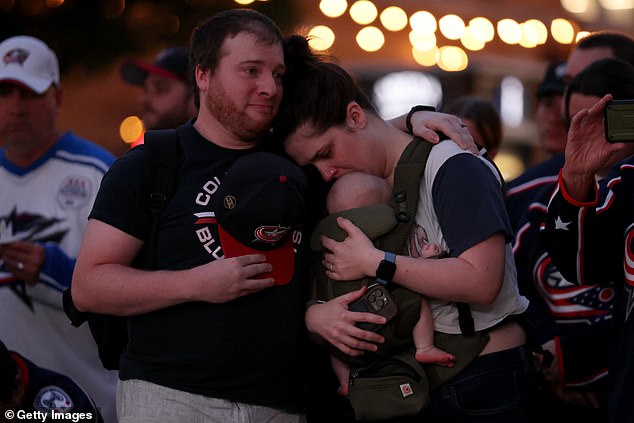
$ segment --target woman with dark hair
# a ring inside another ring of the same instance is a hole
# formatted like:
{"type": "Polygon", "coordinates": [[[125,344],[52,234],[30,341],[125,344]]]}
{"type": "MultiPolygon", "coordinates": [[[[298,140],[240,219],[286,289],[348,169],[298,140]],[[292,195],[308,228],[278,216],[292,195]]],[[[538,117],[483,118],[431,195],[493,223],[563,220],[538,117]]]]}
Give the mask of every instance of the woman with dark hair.
{"type": "MultiPolygon", "coordinates": [[[[450,140],[444,140],[431,149],[420,186],[413,237],[425,230],[429,241],[449,252],[448,257],[431,260],[397,254],[392,282],[431,298],[435,329],[441,333],[460,334],[458,303],[468,303],[476,332],[487,332],[489,340],[477,357],[455,377],[431,392],[431,406],[414,420],[482,422],[536,422],[539,409],[537,386],[530,353],[525,347],[524,330],[513,320],[527,308],[527,300],[518,293],[510,243],[512,235],[505,210],[499,177],[486,159],[463,150],[450,140]]],[[[274,128],[287,153],[301,165],[314,165],[327,182],[354,171],[361,171],[385,178],[393,187],[396,168],[408,146],[421,140],[399,130],[379,117],[366,97],[344,69],[335,64],[311,55],[304,40],[297,36],[287,47],[286,56],[288,71],[285,77],[285,94],[274,128]]],[[[382,337],[375,333],[357,328],[355,322],[385,323],[380,316],[349,311],[348,304],[364,294],[362,289],[323,303],[311,305],[306,312],[307,329],[353,357],[375,350],[382,337]]],[[[349,236],[342,242],[321,238],[326,251],[322,262],[330,279],[343,281],[375,276],[380,263],[391,256],[380,250],[350,221],[339,218],[338,224],[349,236]]]]}

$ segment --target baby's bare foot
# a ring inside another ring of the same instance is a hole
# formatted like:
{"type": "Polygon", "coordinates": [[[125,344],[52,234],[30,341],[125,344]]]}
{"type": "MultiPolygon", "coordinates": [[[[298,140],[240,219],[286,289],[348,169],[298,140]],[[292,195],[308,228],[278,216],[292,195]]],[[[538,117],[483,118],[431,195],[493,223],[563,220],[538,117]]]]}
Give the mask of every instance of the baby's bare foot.
{"type": "Polygon", "coordinates": [[[416,348],[415,359],[419,362],[424,363],[435,364],[447,367],[454,367],[456,359],[454,355],[437,348],[434,345],[423,348],[416,348]]]}

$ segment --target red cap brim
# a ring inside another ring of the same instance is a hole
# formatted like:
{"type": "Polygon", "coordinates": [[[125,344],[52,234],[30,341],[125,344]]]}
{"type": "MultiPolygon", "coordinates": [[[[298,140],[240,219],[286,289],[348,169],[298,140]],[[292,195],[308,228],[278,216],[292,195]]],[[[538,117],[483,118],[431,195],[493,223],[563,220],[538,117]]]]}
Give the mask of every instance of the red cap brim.
{"type": "Polygon", "coordinates": [[[276,248],[268,251],[257,250],[244,245],[234,238],[218,224],[218,229],[220,240],[224,255],[227,258],[235,257],[252,254],[262,254],[266,256],[266,262],[270,263],[273,268],[272,272],[264,273],[256,276],[255,279],[273,278],[276,285],[283,285],[289,283],[292,278],[294,271],[294,248],[291,235],[286,240],[276,248]]]}

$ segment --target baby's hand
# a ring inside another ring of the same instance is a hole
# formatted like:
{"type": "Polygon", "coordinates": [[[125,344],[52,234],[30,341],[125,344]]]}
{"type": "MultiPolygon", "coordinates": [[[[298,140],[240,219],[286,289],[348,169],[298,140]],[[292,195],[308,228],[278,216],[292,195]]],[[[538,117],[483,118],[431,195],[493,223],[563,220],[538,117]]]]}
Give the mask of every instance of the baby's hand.
{"type": "Polygon", "coordinates": [[[435,244],[428,243],[423,246],[421,252],[421,257],[424,258],[437,258],[441,257],[444,253],[444,252],[441,247],[435,244]]]}

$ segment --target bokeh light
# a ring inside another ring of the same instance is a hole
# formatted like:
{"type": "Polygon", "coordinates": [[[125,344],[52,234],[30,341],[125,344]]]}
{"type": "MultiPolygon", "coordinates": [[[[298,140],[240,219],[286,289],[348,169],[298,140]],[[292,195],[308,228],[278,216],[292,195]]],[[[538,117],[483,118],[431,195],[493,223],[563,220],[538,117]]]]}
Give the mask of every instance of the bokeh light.
{"type": "Polygon", "coordinates": [[[469,50],[473,51],[477,51],[482,50],[485,46],[485,42],[478,37],[473,34],[473,30],[470,25],[466,29],[463,35],[460,39],[463,46],[469,50]]]}
{"type": "Polygon", "coordinates": [[[312,28],[311,29],[308,34],[309,43],[310,47],[314,49],[319,51],[323,51],[329,49],[333,44],[335,40],[335,34],[331,28],[325,25],[319,25],[312,28]]]}
{"type": "Polygon", "coordinates": [[[498,22],[497,27],[497,31],[498,35],[502,41],[510,45],[517,44],[520,42],[522,35],[522,30],[518,22],[512,19],[503,19],[498,22]]]}
{"type": "Polygon", "coordinates": [[[435,18],[430,12],[426,11],[416,11],[410,18],[410,25],[413,30],[421,34],[427,34],[434,33],[437,28],[437,23],[435,18]]]}
{"type": "Polygon", "coordinates": [[[380,20],[382,24],[387,30],[392,31],[400,31],[407,25],[408,21],[407,15],[404,10],[399,7],[395,6],[390,6],[383,10],[380,15],[380,20]]]}
{"type": "Polygon", "coordinates": [[[331,18],[335,18],[340,16],[344,14],[347,8],[347,0],[321,0],[319,6],[320,9],[324,15],[331,18]]]}
{"type": "Polygon", "coordinates": [[[352,19],[358,24],[362,25],[366,25],[372,23],[376,18],[378,14],[377,8],[371,1],[365,0],[359,0],[354,3],[350,8],[349,12],[352,19]]]}
{"type": "Polygon", "coordinates": [[[438,65],[442,70],[453,72],[465,70],[468,65],[468,57],[465,51],[458,47],[452,46],[444,46],[440,48],[438,65]]]}
{"type": "Polygon", "coordinates": [[[372,26],[362,28],[357,34],[356,37],[357,44],[364,50],[370,52],[374,52],[379,50],[383,45],[385,41],[385,38],[382,32],[379,28],[372,26]]]}
{"type": "Polygon", "coordinates": [[[126,143],[132,143],[138,139],[142,135],[144,131],[143,123],[139,117],[133,115],[125,118],[121,123],[119,129],[119,133],[122,140],[126,143]]]}
{"type": "Polygon", "coordinates": [[[444,37],[451,40],[457,40],[461,38],[465,32],[465,25],[463,20],[459,16],[452,14],[443,16],[438,23],[440,30],[444,37]]]}
{"type": "Polygon", "coordinates": [[[590,7],[590,0],[561,0],[561,4],[563,8],[567,11],[571,13],[575,13],[579,14],[584,13],[588,11],[590,7]]]}
{"type": "Polygon", "coordinates": [[[426,34],[421,34],[415,31],[410,31],[409,36],[409,40],[411,44],[414,48],[418,50],[425,51],[429,50],[436,46],[437,39],[434,33],[426,34]]]}
{"type": "Polygon", "coordinates": [[[482,17],[477,17],[470,20],[468,26],[470,32],[473,37],[485,43],[493,40],[495,33],[495,29],[492,23],[489,19],[482,17]]]}
{"type": "Polygon", "coordinates": [[[569,44],[573,42],[575,33],[573,25],[567,20],[562,18],[557,18],[552,21],[550,29],[552,37],[558,42],[562,44],[569,44]]]}
{"type": "Polygon", "coordinates": [[[604,8],[608,10],[626,10],[634,8],[634,0],[599,0],[600,5],[604,8]]]}
{"type": "Polygon", "coordinates": [[[439,59],[439,49],[436,47],[432,47],[434,48],[425,51],[419,50],[413,47],[412,50],[412,55],[415,61],[419,64],[423,66],[429,67],[433,66],[437,64],[439,59]]]}

